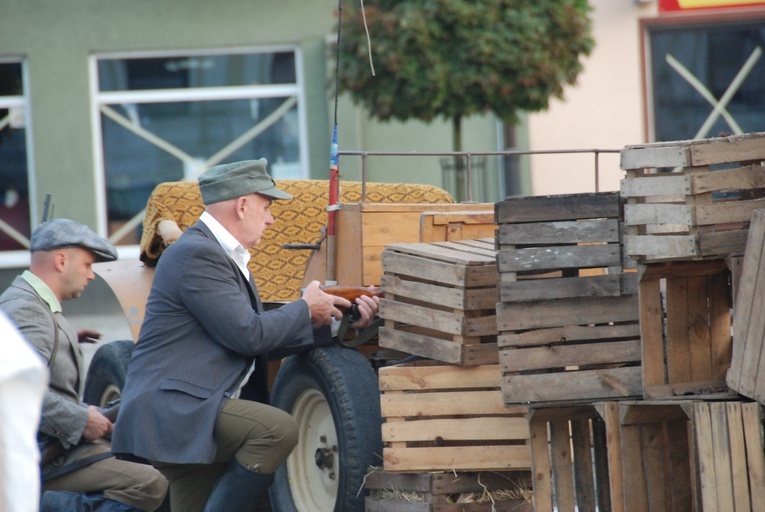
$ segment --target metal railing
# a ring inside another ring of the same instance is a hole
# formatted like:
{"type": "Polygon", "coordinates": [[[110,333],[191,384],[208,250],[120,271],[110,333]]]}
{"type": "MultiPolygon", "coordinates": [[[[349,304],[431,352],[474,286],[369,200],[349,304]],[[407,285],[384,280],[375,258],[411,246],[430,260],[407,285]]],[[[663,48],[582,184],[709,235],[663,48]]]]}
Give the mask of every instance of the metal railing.
{"type": "Polygon", "coordinates": [[[466,158],[465,177],[464,175],[467,201],[473,201],[473,158],[478,157],[495,156],[499,157],[518,156],[551,155],[578,154],[592,154],[594,158],[594,191],[599,193],[600,167],[600,155],[618,153],[622,150],[613,149],[587,148],[587,149],[551,150],[521,150],[487,151],[434,152],[400,152],[378,151],[338,151],[338,156],[355,156],[361,158],[362,203],[366,200],[367,164],[367,158],[372,157],[399,156],[466,158]]]}

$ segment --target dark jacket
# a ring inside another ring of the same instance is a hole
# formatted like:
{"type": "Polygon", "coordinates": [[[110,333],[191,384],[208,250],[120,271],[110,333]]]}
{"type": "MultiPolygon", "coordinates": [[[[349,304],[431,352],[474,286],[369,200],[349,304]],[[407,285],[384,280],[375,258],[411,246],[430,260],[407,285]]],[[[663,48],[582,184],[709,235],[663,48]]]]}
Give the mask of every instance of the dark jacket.
{"type": "Polygon", "coordinates": [[[222,405],[238,388],[253,360],[257,356],[256,373],[250,378],[262,400],[267,398],[266,353],[312,337],[309,309],[305,301],[299,300],[264,313],[253,279],[248,282],[205,224],[200,222],[185,231],[181,237],[165,251],[158,264],[147,304],[145,319],[129,366],[120,412],[113,436],[112,449],[115,453],[129,453],[149,460],[173,463],[212,463],[216,452],[215,427],[222,405]]]}

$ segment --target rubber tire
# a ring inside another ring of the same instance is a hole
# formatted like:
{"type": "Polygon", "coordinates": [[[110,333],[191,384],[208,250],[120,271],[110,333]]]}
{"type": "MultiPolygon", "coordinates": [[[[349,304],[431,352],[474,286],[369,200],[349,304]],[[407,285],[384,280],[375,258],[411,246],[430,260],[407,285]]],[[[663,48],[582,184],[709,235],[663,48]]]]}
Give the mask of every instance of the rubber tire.
{"type": "MultiPolygon", "coordinates": [[[[288,357],[282,364],[274,383],[272,394],[273,405],[292,414],[299,398],[319,392],[327,402],[334,422],[338,449],[335,467],[340,470],[335,476],[338,488],[334,512],[363,512],[365,496],[363,489],[364,480],[370,466],[379,465],[382,455],[380,396],[377,376],[365,356],[354,350],[337,346],[312,349],[305,353],[288,357]]],[[[308,441],[300,439],[297,446],[286,463],[278,470],[270,490],[271,505],[274,512],[317,512],[318,507],[311,510],[298,509],[293,498],[288,469],[308,441]]],[[[305,425],[299,425],[302,434],[305,425]]]]}
{"type": "Polygon", "coordinates": [[[104,408],[107,402],[120,396],[126,378],[127,368],[133,352],[134,344],[131,340],[122,340],[108,343],[100,347],[94,355],[87,373],[83,398],[83,402],[104,408]]]}

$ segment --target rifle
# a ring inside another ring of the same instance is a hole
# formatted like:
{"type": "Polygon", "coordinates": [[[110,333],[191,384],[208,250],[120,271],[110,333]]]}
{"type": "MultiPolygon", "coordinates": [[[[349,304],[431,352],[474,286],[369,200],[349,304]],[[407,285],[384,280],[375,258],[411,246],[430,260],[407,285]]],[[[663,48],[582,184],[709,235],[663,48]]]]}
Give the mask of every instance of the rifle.
{"type": "MultiPolygon", "coordinates": [[[[68,449],[63,446],[59,439],[54,437],[45,435],[38,442],[38,446],[41,454],[40,461],[40,466],[44,467],[51,462],[68,451],[87,442],[84,438],[76,445],[68,449]]],[[[118,414],[121,401],[121,397],[107,403],[105,408],[101,409],[101,413],[112,423],[116,421],[118,414]]]]}
{"type": "Polygon", "coordinates": [[[344,315],[350,314],[350,323],[354,322],[359,319],[358,307],[355,302],[357,298],[362,296],[375,297],[383,297],[383,293],[380,288],[357,286],[349,286],[333,285],[321,287],[322,291],[328,294],[341,297],[350,301],[352,305],[348,308],[337,306],[344,315]]]}
{"type": "Polygon", "coordinates": [[[360,315],[355,300],[361,296],[378,297],[383,297],[383,293],[380,288],[357,286],[345,286],[336,285],[332,286],[326,286],[321,288],[324,292],[333,295],[342,297],[350,301],[352,304],[350,308],[345,308],[337,306],[344,315],[338,330],[337,336],[341,344],[349,349],[365,343],[376,336],[381,320],[378,318],[374,319],[371,324],[347,340],[346,335],[349,331],[350,325],[360,319],[360,315]]]}

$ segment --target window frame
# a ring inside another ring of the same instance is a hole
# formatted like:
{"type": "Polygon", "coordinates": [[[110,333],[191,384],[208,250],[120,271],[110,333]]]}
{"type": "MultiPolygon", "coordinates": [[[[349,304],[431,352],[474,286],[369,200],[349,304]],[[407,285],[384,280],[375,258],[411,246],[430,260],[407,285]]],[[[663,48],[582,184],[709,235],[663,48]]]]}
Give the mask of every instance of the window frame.
{"type": "MultiPolygon", "coordinates": [[[[94,182],[96,193],[96,219],[97,231],[117,245],[116,233],[110,236],[108,232],[107,187],[105,171],[103,129],[101,119],[103,105],[161,103],[200,101],[246,100],[279,97],[296,97],[298,125],[299,162],[302,179],[310,176],[309,157],[309,144],[305,84],[302,48],[298,45],[265,45],[261,46],[208,49],[194,49],[159,51],[132,51],[95,53],[89,57],[89,66],[94,173],[94,182]],[[201,87],[192,87],[180,89],[162,89],[127,91],[100,91],[98,63],[103,60],[135,59],[140,58],[198,58],[208,56],[279,53],[277,52],[293,52],[295,59],[295,83],[261,85],[201,87]]],[[[137,245],[118,245],[120,255],[136,257],[139,249],[137,245]]],[[[134,218],[129,223],[136,227],[141,223],[134,218]]]]}
{"type": "MultiPolygon", "coordinates": [[[[25,137],[27,166],[27,176],[30,230],[39,223],[40,219],[36,210],[37,200],[37,183],[35,172],[31,116],[31,104],[29,94],[29,73],[27,59],[22,56],[0,56],[0,64],[21,64],[22,94],[11,96],[0,96],[0,108],[20,108],[24,109],[25,137]]],[[[29,252],[26,248],[22,250],[10,250],[0,251],[0,269],[16,268],[28,266],[30,261],[29,252]]],[[[0,230],[7,231],[0,225],[0,230]]],[[[27,248],[30,242],[26,239],[27,248]]]]}

